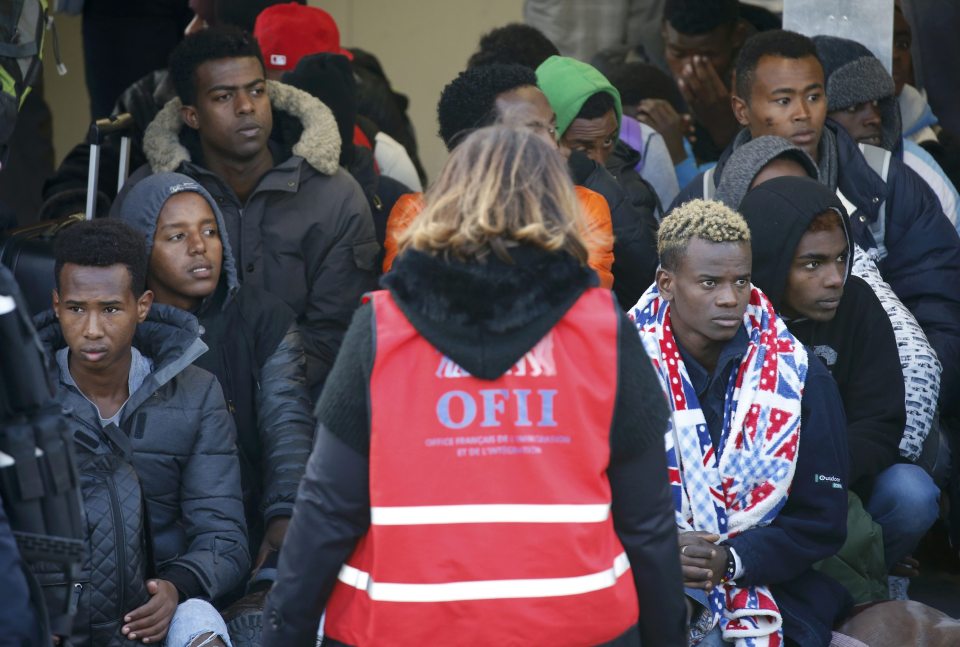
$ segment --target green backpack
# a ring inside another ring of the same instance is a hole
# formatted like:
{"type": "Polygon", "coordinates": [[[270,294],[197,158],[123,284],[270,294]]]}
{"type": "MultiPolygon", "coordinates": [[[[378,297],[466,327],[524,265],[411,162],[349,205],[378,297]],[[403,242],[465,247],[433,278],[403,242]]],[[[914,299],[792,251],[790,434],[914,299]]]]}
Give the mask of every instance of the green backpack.
{"type": "Polygon", "coordinates": [[[3,0],[0,4],[0,163],[5,158],[6,146],[14,129],[18,112],[31,87],[40,75],[44,32],[49,23],[52,27],[47,0],[3,0]]]}

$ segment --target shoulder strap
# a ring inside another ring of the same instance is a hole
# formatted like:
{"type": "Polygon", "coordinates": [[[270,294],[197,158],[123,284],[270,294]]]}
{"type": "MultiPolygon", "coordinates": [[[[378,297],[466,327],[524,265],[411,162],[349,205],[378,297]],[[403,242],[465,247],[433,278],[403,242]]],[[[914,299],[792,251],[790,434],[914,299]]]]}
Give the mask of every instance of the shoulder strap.
{"type": "MultiPolygon", "coordinates": [[[[892,158],[892,153],[882,148],[866,144],[860,144],[859,147],[870,168],[881,177],[885,185],[888,179],[890,162],[892,158]]],[[[886,205],[884,201],[879,208],[876,220],[868,225],[876,245],[876,256],[874,260],[878,262],[887,256],[888,252],[885,246],[885,232],[886,218],[885,209],[886,205]]]]}
{"type": "Polygon", "coordinates": [[[703,173],[703,200],[713,200],[716,191],[716,188],[713,181],[714,173],[716,167],[714,166],[703,173]]]}

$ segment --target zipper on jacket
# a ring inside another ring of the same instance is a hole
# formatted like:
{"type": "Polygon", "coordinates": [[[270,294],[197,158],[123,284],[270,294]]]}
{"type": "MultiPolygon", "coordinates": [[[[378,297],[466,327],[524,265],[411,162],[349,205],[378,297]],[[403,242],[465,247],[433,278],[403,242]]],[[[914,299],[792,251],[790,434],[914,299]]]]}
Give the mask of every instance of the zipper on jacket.
{"type": "Polygon", "coordinates": [[[79,601],[83,591],[83,584],[78,582],[73,584],[73,589],[68,610],[68,614],[71,616],[75,616],[79,605],[79,601]]]}
{"type": "Polygon", "coordinates": [[[111,499],[111,504],[114,510],[114,520],[115,548],[117,556],[119,589],[118,602],[119,616],[122,617],[125,612],[126,593],[127,585],[126,543],[123,531],[124,523],[123,514],[118,495],[115,482],[112,476],[105,476],[104,479],[107,483],[111,499]]]}

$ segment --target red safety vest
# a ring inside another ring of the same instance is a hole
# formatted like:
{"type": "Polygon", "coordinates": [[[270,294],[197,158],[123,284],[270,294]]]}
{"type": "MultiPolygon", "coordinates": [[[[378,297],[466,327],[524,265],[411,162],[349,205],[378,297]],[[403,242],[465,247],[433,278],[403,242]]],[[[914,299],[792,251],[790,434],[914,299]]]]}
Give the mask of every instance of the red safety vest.
{"type": "Polygon", "coordinates": [[[606,473],[610,455],[609,437],[617,388],[617,309],[609,291],[589,288],[555,327],[508,372],[494,381],[472,377],[420,337],[386,291],[372,293],[376,327],[376,353],[370,384],[371,420],[370,473],[371,526],[341,570],[327,608],[326,635],[349,645],[594,645],[615,639],[639,620],[638,600],[628,561],[610,517],[611,491],[606,473]]]}

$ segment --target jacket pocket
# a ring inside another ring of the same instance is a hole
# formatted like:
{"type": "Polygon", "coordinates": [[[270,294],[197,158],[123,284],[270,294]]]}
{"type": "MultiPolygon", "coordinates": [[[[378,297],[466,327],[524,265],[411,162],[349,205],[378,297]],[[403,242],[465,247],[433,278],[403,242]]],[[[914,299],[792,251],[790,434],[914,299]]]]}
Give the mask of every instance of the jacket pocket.
{"type": "Polygon", "coordinates": [[[370,271],[374,271],[377,257],[379,253],[380,247],[376,241],[367,241],[353,244],[353,250],[354,262],[359,269],[370,271]]]}

